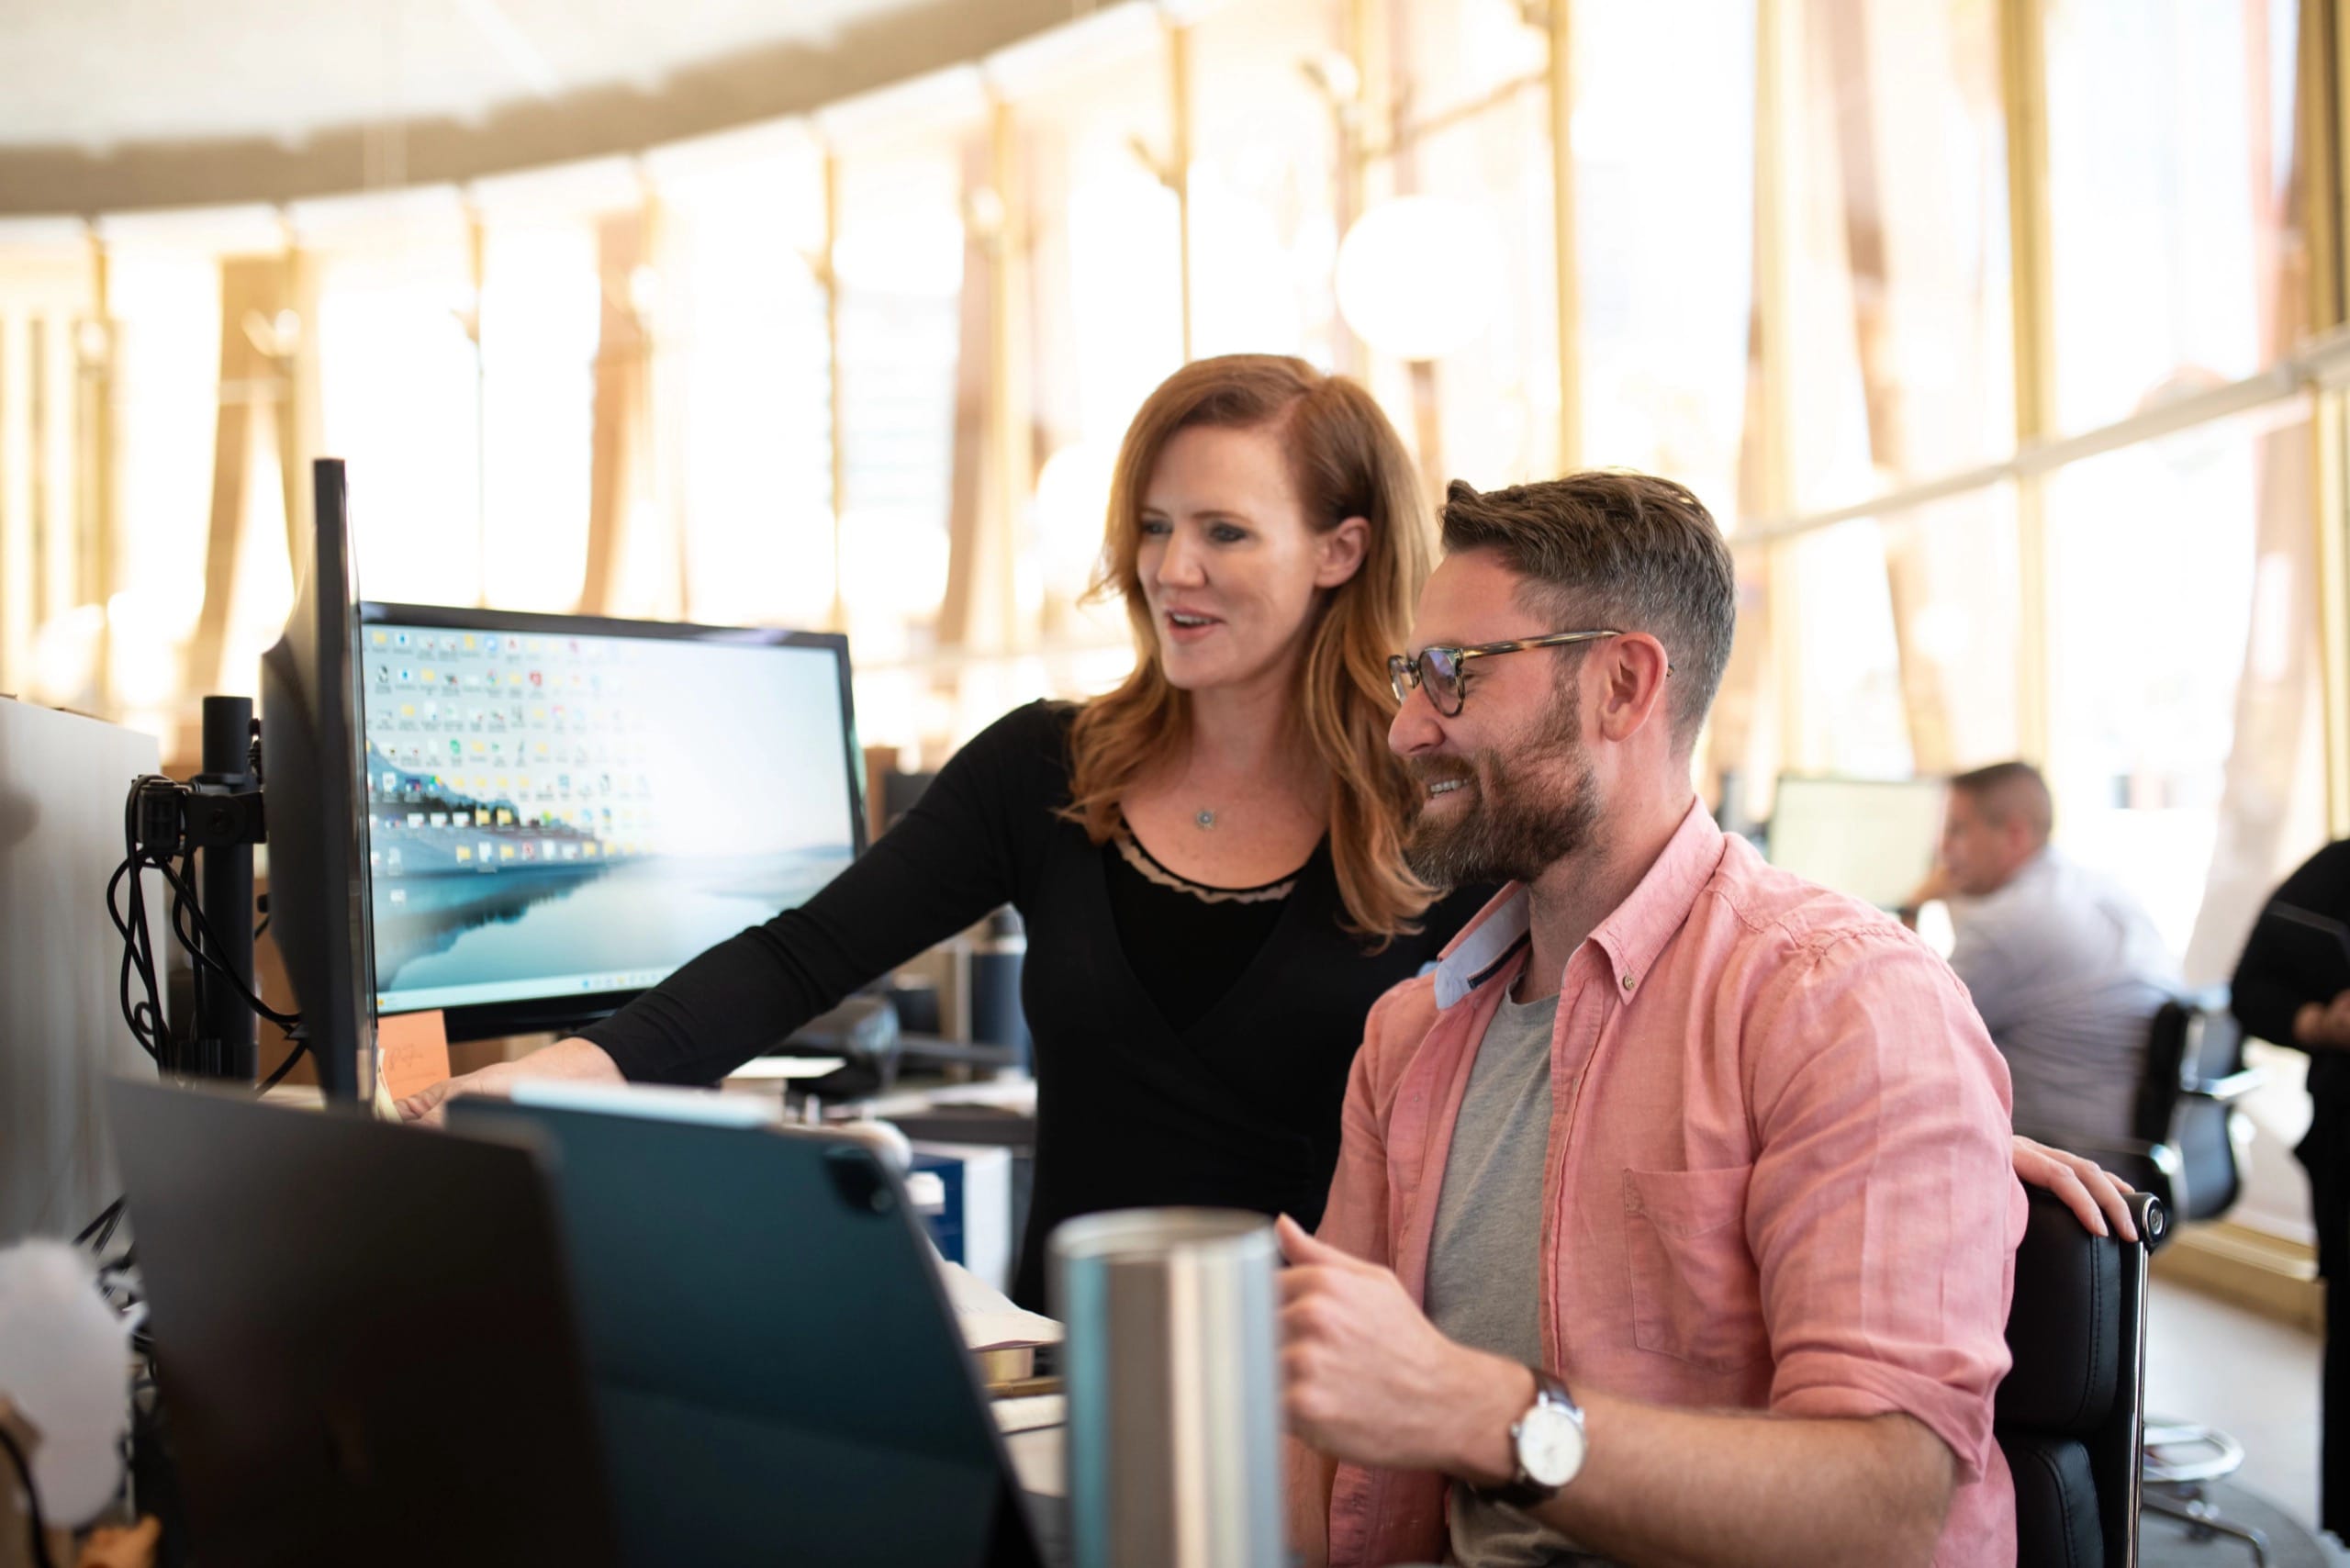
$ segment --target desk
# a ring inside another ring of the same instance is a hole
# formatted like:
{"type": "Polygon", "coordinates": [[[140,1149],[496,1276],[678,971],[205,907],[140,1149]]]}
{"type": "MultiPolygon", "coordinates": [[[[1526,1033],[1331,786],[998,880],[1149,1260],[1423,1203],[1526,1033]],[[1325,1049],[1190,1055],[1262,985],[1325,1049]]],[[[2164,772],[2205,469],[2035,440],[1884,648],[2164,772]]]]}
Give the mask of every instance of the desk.
{"type": "Polygon", "coordinates": [[[1030,1518],[1047,1563],[1065,1563],[1070,1560],[1066,1476],[1066,1398],[1060,1394],[995,1400],[994,1410],[1009,1450],[1030,1518]]]}

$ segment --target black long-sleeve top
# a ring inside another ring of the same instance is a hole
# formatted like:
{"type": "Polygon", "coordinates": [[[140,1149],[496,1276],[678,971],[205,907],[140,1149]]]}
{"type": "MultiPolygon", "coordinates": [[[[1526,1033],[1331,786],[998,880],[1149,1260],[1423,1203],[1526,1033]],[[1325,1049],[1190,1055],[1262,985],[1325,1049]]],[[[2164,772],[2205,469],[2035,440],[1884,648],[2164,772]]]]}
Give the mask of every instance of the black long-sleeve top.
{"type": "MultiPolygon", "coordinates": [[[[2248,1035],[2309,1052],[2308,1084],[2313,1105],[2310,1130],[2295,1151],[2310,1175],[2317,1229],[2320,1272],[2339,1291],[2350,1274],[2350,1050],[2305,1046],[2294,1036],[2294,1015],[2304,1003],[2331,1002],[2332,996],[2316,994],[2285,953],[2255,926],[2232,980],[2232,1009],[2248,1035]]],[[[2271,900],[2350,923],[2350,840],[2343,840],[2322,849],[2278,887],[2271,900]]]]}
{"type": "Polygon", "coordinates": [[[635,1081],[709,1082],[780,1040],[855,989],[1009,902],[1023,914],[1029,941],[1021,993],[1034,1045],[1038,1123],[1032,1202],[1013,1296],[1042,1305],[1043,1238],[1063,1219],[1104,1209],[1174,1204],[1239,1207],[1318,1223],[1337,1157],[1344,1085],[1370,1005],[1384,989],[1420,971],[1481,902],[1481,891],[1461,891],[1427,912],[1422,931],[1373,950],[1341,928],[1343,911],[1326,839],[1279,901],[1164,907],[1164,921],[1116,879],[1134,877],[1115,845],[1093,845],[1081,827],[1056,814],[1069,802],[1069,706],[1037,702],[1013,711],[959,750],[903,819],[812,900],[705,952],[611,1018],[581,1031],[635,1081]],[[1195,956],[1190,1006],[1162,1008],[1169,950],[1195,956]],[[1222,944],[1203,939],[1197,922],[1220,915],[1228,930],[1222,944]]]}
{"type": "MultiPolygon", "coordinates": [[[[2309,1081],[2313,1098],[2350,1100],[2350,1052],[2304,1047],[2294,1036],[2294,1018],[2304,1003],[2331,1002],[2333,997],[2315,995],[2285,954],[2270,944],[2256,926],[2241,958],[2231,984],[2232,1010],[2247,1034],[2277,1044],[2309,1051],[2312,1058],[2309,1081]]],[[[2350,839],[2329,845],[2297,869],[2273,893],[2270,900],[2350,924],[2350,839]]]]}

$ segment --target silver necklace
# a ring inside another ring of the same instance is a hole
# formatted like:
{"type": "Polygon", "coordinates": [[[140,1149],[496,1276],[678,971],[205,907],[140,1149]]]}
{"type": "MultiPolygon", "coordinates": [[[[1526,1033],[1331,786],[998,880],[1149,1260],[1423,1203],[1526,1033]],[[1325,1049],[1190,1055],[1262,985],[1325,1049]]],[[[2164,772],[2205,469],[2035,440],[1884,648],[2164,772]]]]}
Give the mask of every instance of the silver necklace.
{"type": "Polygon", "coordinates": [[[1196,812],[1194,819],[1195,823],[1201,830],[1212,830],[1216,824],[1216,813],[1212,809],[1203,808],[1196,812]]]}

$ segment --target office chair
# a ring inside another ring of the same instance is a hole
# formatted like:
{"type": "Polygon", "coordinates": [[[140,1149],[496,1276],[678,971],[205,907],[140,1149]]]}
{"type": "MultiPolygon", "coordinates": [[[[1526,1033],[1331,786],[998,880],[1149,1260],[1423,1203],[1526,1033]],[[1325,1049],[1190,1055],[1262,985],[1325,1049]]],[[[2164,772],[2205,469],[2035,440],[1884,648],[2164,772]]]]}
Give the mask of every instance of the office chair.
{"type": "MultiPolygon", "coordinates": [[[[2243,1036],[2230,1012],[2224,987],[2165,1001],[2152,1023],[2131,1138],[2117,1139],[2058,1128],[2019,1128],[2026,1135],[2092,1158],[2118,1176],[2160,1200],[2177,1222],[2217,1219],[2232,1207],[2241,1192],[2244,1149],[2250,1129],[2235,1104],[2259,1082],[2259,1073],[2243,1067],[2243,1036]]],[[[2186,1523],[2197,1540],[2220,1533],[2244,1541],[2258,1566],[2267,1562],[2267,1542],[2262,1532],[2227,1519],[2209,1499],[2206,1489],[2237,1472],[2244,1458],[2241,1444],[2225,1432],[2199,1424],[2157,1420],[2144,1434],[2143,1506],[2186,1523]]]]}
{"type": "Polygon", "coordinates": [[[1995,1395],[1995,1432],[2012,1473],[2016,1495],[2019,1568],[2134,1568],[2138,1552],[2148,1254],[2165,1231],[2162,1204],[2143,1192],[2129,1200],[2140,1241],[2093,1236],[2055,1197],[2034,1189],[2027,1230],[2018,1249],[2007,1338],[2014,1364],[1995,1395]]]}

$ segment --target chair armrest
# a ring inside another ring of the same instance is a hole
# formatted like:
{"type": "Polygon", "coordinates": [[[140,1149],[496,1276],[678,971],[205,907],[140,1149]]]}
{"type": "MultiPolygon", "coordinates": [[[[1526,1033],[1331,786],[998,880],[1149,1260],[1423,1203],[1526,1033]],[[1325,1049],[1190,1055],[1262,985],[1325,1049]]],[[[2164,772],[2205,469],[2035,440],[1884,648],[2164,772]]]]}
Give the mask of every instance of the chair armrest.
{"type": "Polygon", "coordinates": [[[2232,1003],[2231,989],[2226,982],[2219,982],[2208,986],[2182,988],[2173,993],[2177,1000],[2205,1013],[2224,1014],[2230,1011],[2232,1003]]]}
{"type": "Polygon", "coordinates": [[[2182,1093],[2228,1103],[2243,1098],[2265,1081],[2266,1072],[2260,1068],[2246,1068],[2221,1078],[2189,1081],[2182,1086],[2182,1093]]]}

